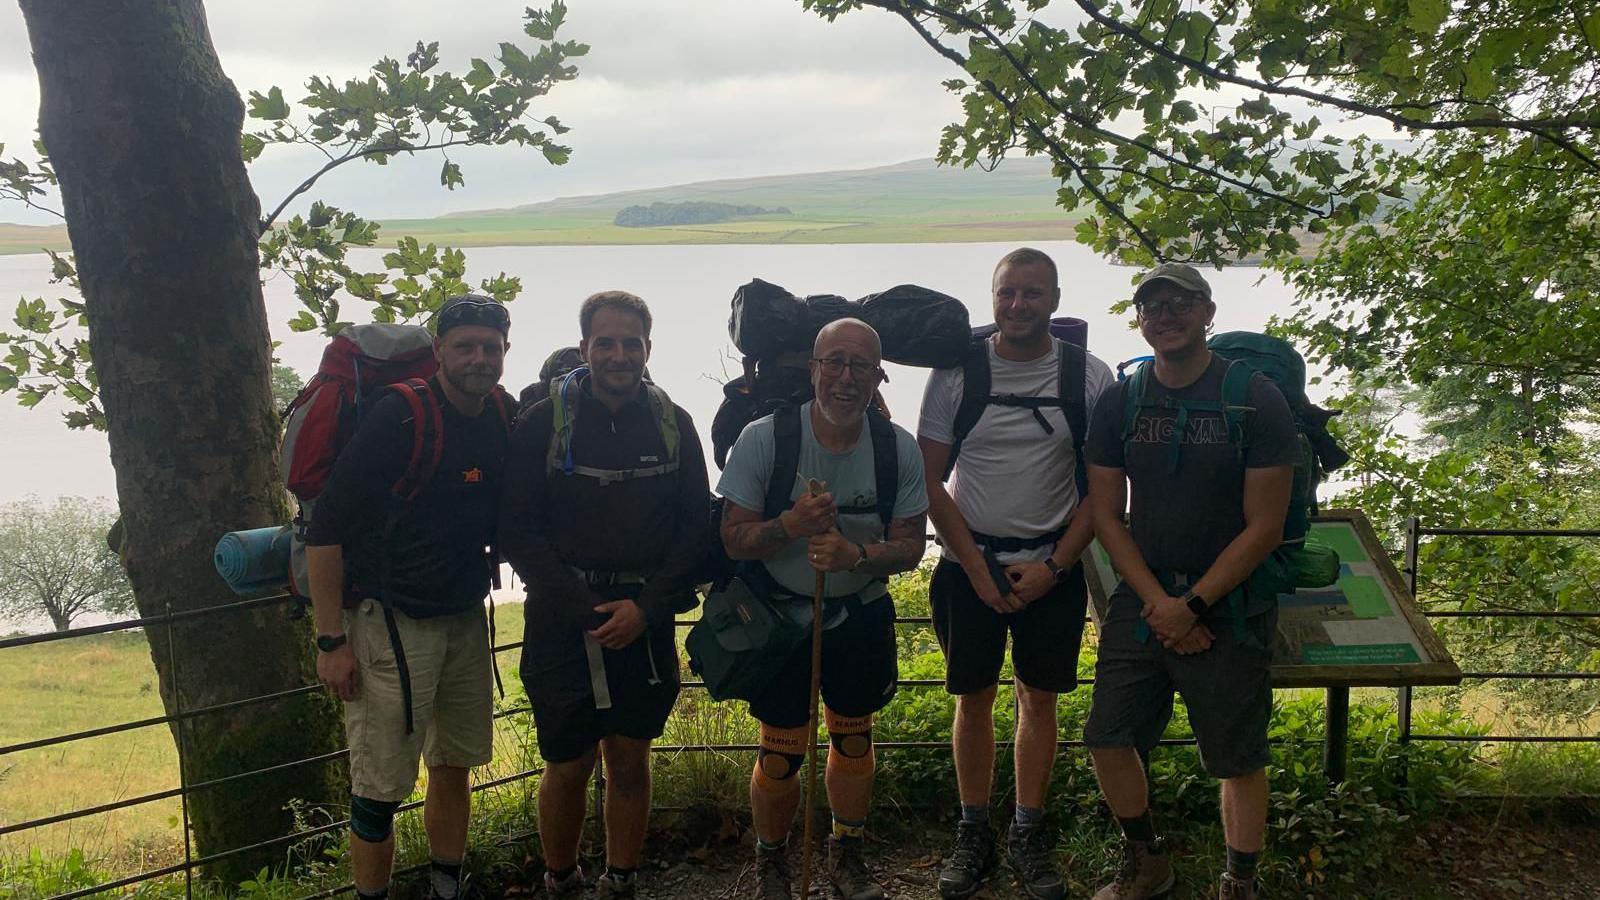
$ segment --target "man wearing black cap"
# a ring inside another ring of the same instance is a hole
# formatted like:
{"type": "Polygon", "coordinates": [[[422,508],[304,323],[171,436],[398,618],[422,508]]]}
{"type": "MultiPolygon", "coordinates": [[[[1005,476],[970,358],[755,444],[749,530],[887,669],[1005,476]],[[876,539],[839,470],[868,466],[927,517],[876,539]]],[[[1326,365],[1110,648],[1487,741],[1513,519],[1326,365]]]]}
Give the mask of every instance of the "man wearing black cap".
{"type": "Polygon", "coordinates": [[[396,387],[371,406],[345,447],[317,504],[307,539],[307,558],[317,634],[319,678],[344,701],[352,789],[350,849],[357,897],[386,898],[393,860],[393,816],[414,788],[420,759],[429,766],[424,815],[432,859],[429,896],[448,900],[459,895],[470,807],[469,769],[490,761],[492,736],[492,661],[483,601],[490,587],[492,563],[485,550],[493,543],[511,400],[498,387],[508,343],[509,319],[505,306],[489,298],[466,294],[446,301],[438,313],[433,348],[439,371],[430,379],[396,387]],[[437,421],[437,457],[412,498],[402,499],[397,488],[412,468],[418,414],[437,421]]]}
{"type": "Polygon", "coordinates": [[[1133,297],[1140,331],[1154,351],[1154,362],[1102,394],[1092,419],[1087,448],[1094,529],[1123,580],[1113,592],[1102,623],[1091,710],[1083,738],[1093,755],[1100,784],[1126,838],[1124,863],[1115,881],[1101,889],[1094,900],[1136,900],[1165,895],[1174,882],[1170,858],[1153,828],[1141,755],[1150,753],[1170,720],[1174,690],[1183,696],[1206,772],[1219,779],[1228,864],[1217,896],[1226,900],[1255,898],[1255,861],[1262,848],[1267,809],[1267,731],[1271,708],[1269,666],[1277,615],[1277,588],[1257,572],[1281,541],[1299,445],[1287,402],[1269,379],[1232,366],[1206,346],[1215,309],[1209,284],[1190,266],[1167,262],[1144,274],[1133,297]],[[1243,408],[1224,404],[1224,384],[1241,375],[1248,375],[1243,408]],[[1131,483],[1131,511],[1128,525],[1122,519],[1131,483]]]}

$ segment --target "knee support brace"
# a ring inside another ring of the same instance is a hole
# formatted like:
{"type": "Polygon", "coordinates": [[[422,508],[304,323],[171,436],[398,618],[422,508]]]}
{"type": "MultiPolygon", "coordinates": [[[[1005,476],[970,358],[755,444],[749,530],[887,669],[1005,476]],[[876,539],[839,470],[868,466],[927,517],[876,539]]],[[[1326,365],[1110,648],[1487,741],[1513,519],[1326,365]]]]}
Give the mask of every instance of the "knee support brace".
{"type": "Polygon", "coordinates": [[[783,729],[763,724],[754,777],[755,784],[762,789],[771,790],[781,789],[781,783],[790,780],[799,773],[804,763],[805,728],[783,729]]]}
{"type": "Polygon", "coordinates": [[[394,816],[400,803],[396,801],[380,801],[353,795],[351,802],[350,829],[361,840],[371,843],[379,843],[385,840],[392,834],[394,816]]]}
{"type": "Polygon", "coordinates": [[[873,771],[875,757],[871,731],[872,715],[857,717],[841,716],[828,708],[825,712],[825,722],[829,732],[831,746],[829,766],[838,771],[849,774],[869,774],[873,771]]]}

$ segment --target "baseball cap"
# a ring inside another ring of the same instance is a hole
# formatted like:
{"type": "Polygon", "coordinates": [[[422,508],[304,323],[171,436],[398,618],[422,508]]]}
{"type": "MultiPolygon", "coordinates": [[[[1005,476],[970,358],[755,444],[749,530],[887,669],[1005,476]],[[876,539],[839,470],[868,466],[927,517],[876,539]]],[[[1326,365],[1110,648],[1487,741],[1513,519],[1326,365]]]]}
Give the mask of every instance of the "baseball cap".
{"type": "Polygon", "coordinates": [[[1154,282],[1162,280],[1169,281],[1190,292],[1199,294],[1209,301],[1213,299],[1210,285],[1195,268],[1187,264],[1167,261],[1156,266],[1141,276],[1134,295],[1135,301],[1143,291],[1154,282]]]}
{"type": "Polygon", "coordinates": [[[508,337],[510,324],[509,313],[504,305],[491,297],[474,294],[464,294],[449,298],[440,307],[436,315],[435,335],[442,337],[449,329],[462,325],[475,325],[493,328],[508,337]]]}

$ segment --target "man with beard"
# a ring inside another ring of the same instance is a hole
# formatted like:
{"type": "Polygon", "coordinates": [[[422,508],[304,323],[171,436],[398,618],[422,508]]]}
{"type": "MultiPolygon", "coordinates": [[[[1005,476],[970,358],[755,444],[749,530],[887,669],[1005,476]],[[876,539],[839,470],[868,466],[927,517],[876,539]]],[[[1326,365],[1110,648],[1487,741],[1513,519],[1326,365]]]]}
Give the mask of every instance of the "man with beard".
{"type": "Polygon", "coordinates": [[[1269,670],[1281,583],[1265,564],[1282,539],[1299,445],[1289,406],[1273,382],[1210,351],[1206,341],[1215,310],[1211,288],[1197,270],[1184,264],[1166,263],[1144,274],[1133,298],[1140,332],[1155,352],[1152,364],[1105,392],[1094,413],[1087,449],[1095,530],[1122,579],[1111,596],[1101,630],[1091,709],[1084,733],[1102,789],[1125,837],[1123,866],[1115,880],[1095,894],[1096,900],[1142,900],[1167,894],[1174,881],[1170,859],[1152,824],[1142,755],[1152,751],[1171,717],[1174,690],[1182,694],[1205,770],[1221,781],[1221,811],[1228,858],[1218,895],[1223,900],[1252,900],[1268,809],[1267,732],[1271,709],[1269,670]],[[1248,373],[1246,406],[1224,406],[1225,384],[1248,373]],[[1131,483],[1131,511],[1127,525],[1122,517],[1131,483]]]}
{"type": "Polygon", "coordinates": [[[1087,411],[1113,379],[1108,365],[1049,333],[1050,316],[1059,306],[1061,293],[1053,260],[1038,250],[1023,247],[1002,257],[991,278],[996,334],[976,346],[963,366],[935,371],[928,381],[919,429],[932,517],[944,550],[928,589],[936,632],[947,659],[946,690],[958,697],[952,739],[961,809],[955,841],[938,881],[941,896],[958,899],[976,892],[998,861],[988,815],[995,753],[993,709],[1009,631],[1017,706],[1015,738],[1016,807],[1007,836],[1006,859],[1027,895],[1038,900],[1059,900],[1065,887],[1053,863],[1053,843],[1043,825],[1045,797],[1056,752],[1058,695],[1076,688],[1078,655],[1087,604],[1087,589],[1079,558],[1092,537],[1092,517],[1080,511],[1078,450],[1087,432],[1087,411]],[[947,492],[942,478],[953,469],[954,479],[947,492]]]}
{"type": "Polygon", "coordinates": [[[307,565],[317,633],[319,678],[344,701],[352,789],[350,853],[358,898],[386,898],[393,860],[393,816],[415,787],[420,757],[429,767],[424,815],[432,860],[429,897],[454,898],[459,893],[470,809],[469,769],[490,762],[492,734],[492,662],[483,601],[490,587],[492,562],[485,551],[493,542],[507,434],[508,398],[497,394],[510,325],[506,307],[491,298],[465,295],[448,299],[437,314],[434,352],[439,368],[432,380],[390,392],[369,409],[339,458],[316,507],[307,538],[307,565]],[[436,418],[441,435],[436,466],[410,502],[396,496],[396,486],[408,472],[413,446],[414,398],[423,414],[436,418]]]}
{"type": "Polygon", "coordinates": [[[598,751],[605,764],[606,871],[597,880],[603,898],[634,895],[650,804],[650,741],[660,736],[680,688],[672,617],[694,606],[694,575],[708,548],[709,491],[703,455],[692,418],[642,375],[650,352],[651,313],[640,297],[612,290],[588,297],[580,311],[582,367],[552,382],[550,395],[523,413],[512,438],[500,532],[501,549],[528,587],[521,673],[532,707],[545,770],[539,784],[539,833],[547,869],[545,887],[555,896],[576,896],[586,886],[577,851],[586,805],[586,785],[598,751]]]}
{"type": "MultiPolygon", "coordinates": [[[[751,422],[734,445],[717,489],[724,499],[721,536],[729,558],[754,562],[744,568],[787,616],[809,629],[816,572],[825,574],[820,686],[830,740],[824,781],[834,824],[828,842],[828,876],[845,900],[881,900],[883,893],[860,858],[865,819],[870,806],[874,766],[871,717],[889,702],[897,688],[894,610],[885,579],[917,565],[924,549],[927,500],[920,455],[911,436],[868,407],[883,376],[879,335],[863,321],[843,318],[824,327],[816,339],[809,367],[815,400],[751,422]],[[807,488],[812,480],[825,484],[825,492],[812,496],[807,488]]],[[[784,851],[801,796],[799,773],[809,742],[811,651],[808,640],[794,649],[782,670],[749,706],[761,726],[760,747],[751,782],[752,818],[757,839],[758,873],[755,890],[758,900],[789,900],[790,874],[784,851]]]]}

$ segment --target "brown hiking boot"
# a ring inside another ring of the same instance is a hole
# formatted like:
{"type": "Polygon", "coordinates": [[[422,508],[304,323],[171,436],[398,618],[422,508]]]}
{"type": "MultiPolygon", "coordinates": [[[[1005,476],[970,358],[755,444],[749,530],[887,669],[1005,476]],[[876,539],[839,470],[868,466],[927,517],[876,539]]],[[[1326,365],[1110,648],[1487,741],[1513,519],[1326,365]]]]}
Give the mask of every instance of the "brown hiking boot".
{"type": "Polygon", "coordinates": [[[827,841],[828,856],[827,863],[827,874],[836,892],[846,900],[884,900],[885,895],[882,889],[873,879],[861,856],[861,840],[857,838],[841,838],[830,834],[827,841]]]}
{"type": "Polygon", "coordinates": [[[1225,872],[1221,877],[1218,896],[1219,900],[1256,900],[1258,894],[1255,879],[1245,880],[1225,872]]]}
{"type": "Polygon", "coordinates": [[[757,850],[756,877],[753,895],[754,900],[792,900],[791,882],[791,872],[786,853],[786,847],[768,849],[758,845],[757,850]]]}
{"type": "Polygon", "coordinates": [[[1175,876],[1163,841],[1158,838],[1155,842],[1123,841],[1123,860],[1115,880],[1095,893],[1093,900],[1145,900],[1167,896],[1175,884],[1175,876]]]}

